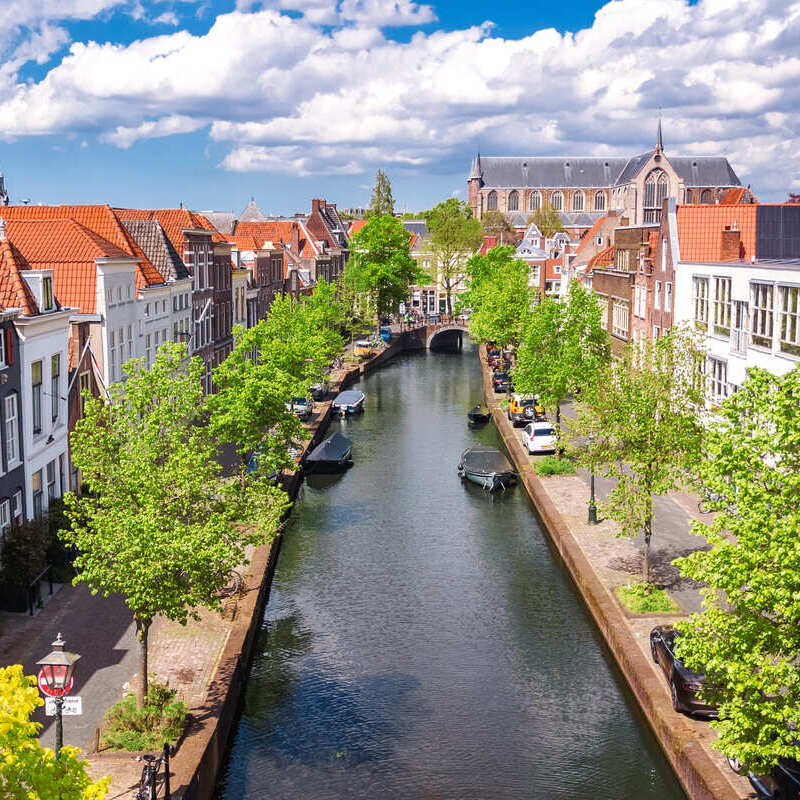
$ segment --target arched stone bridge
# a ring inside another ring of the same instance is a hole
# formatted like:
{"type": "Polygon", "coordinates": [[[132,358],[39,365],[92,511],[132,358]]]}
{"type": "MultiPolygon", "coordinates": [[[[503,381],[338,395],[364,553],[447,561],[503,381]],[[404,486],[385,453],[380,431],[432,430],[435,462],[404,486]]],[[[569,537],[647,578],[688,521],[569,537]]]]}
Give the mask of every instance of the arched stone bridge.
{"type": "Polygon", "coordinates": [[[451,319],[434,323],[413,323],[409,325],[392,326],[393,332],[400,335],[406,349],[428,349],[439,347],[450,349],[461,349],[463,342],[463,335],[469,331],[468,324],[460,319],[451,319]]]}

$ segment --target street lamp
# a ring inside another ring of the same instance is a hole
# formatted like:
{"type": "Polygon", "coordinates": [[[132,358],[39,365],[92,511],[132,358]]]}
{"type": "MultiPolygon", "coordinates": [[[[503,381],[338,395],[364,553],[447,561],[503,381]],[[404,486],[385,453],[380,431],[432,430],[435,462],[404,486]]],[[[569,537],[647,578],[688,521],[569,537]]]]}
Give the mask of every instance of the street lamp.
{"type": "Polygon", "coordinates": [[[56,639],[52,644],[53,649],[51,653],[36,663],[41,667],[39,675],[40,688],[47,694],[54,697],[56,713],[56,728],[55,755],[57,759],[63,743],[63,729],[62,720],[63,698],[71,691],[73,684],[73,673],[76,661],[80,659],[80,655],[64,651],[65,642],[59,632],[56,639]]]}
{"type": "MultiPolygon", "coordinates": [[[[594,462],[592,459],[590,470],[590,496],[588,508],[588,524],[598,524],[595,490],[595,473],[594,462]]],[[[592,446],[594,442],[594,436],[588,436],[589,446],[592,446]]]]}

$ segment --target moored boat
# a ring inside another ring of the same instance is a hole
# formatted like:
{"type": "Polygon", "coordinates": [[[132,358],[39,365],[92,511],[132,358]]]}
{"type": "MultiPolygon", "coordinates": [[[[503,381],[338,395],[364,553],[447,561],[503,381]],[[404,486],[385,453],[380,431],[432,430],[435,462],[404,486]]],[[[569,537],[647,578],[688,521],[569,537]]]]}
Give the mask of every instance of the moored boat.
{"type": "Polygon", "coordinates": [[[337,395],[332,404],[332,412],[344,415],[348,415],[357,413],[363,410],[363,406],[365,398],[364,393],[358,390],[346,390],[337,395]]]}
{"type": "Polygon", "coordinates": [[[488,422],[491,416],[488,408],[476,405],[467,413],[468,421],[472,424],[482,424],[488,422]]]}
{"type": "Polygon", "coordinates": [[[311,472],[334,472],[343,470],[352,466],[352,444],[350,439],[337,432],[328,437],[308,454],[305,461],[306,469],[311,472]]]}
{"type": "Polygon", "coordinates": [[[497,448],[486,446],[475,446],[463,451],[457,469],[460,476],[492,492],[507,488],[515,483],[517,479],[517,473],[506,457],[497,448]]]}

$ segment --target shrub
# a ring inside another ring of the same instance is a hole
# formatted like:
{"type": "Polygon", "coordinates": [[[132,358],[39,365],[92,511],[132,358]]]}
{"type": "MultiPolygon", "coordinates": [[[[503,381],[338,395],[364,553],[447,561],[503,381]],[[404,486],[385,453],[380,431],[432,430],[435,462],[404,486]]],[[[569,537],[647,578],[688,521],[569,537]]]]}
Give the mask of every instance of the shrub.
{"type": "Polygon", "coordinates": [[[170,688],[166,683],[150,680],[147,701],[141,709],[137,707],[135,696],[129,695],[106,711],[103,728],[102,745],[116,749],[135,751],[160,749],[166,741],[173,745],[181,735],[188,708],[182,701],[175,700],[177,690],[170,688]]]}
{"type": "Polygon", "coordinates": [[[615,587],[615,591],[622,604],[633,613],[642,614],[679,612],[679,608],[666,590],[649,583],[634,583],[615,587]]]}
{"type": "Polygon", "coordinates": [[[554,475],[572,474],[576,471],[573,463],[568,459],[553,455],[547,455],[538,460],[534,465],[534,471],[539,475],[545,476],[554,475]]]}

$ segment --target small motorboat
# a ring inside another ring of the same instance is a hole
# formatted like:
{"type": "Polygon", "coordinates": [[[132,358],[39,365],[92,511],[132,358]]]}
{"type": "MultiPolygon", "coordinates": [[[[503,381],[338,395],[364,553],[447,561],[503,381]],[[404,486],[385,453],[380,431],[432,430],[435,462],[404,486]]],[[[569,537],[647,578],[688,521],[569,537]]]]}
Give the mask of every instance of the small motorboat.
{"type": "Polygon", "coordinates": [[[491,417],[491,413],[487,408],[476,404],[467,414],[469,423],[474,425],[483,424],[489,421],[491,417]]]}
{"type": "Polygon", "coordinates": [[[475,446],[463,451],[457,468],[459,475],[489,491],[494,492],[508,487],[516,483],[517,473],[506,457],[497,448],[486,446],[475,446]]]}
{"type": "Polygon", "coordinates": [[[332,412],[344,415],[351,415],[362,411],[365,398],[365,394],[358,390],[346,390],[337,395],[332,404],[332,412]]]}
{"type": "Polygon", "coordinates": [[[352,466],[352,445],[351,440],[339,433],[335,433],[328,437],[308,454],[305,461],[306,469],[310,472],[322,473],[342,471],[352,466]]]}

